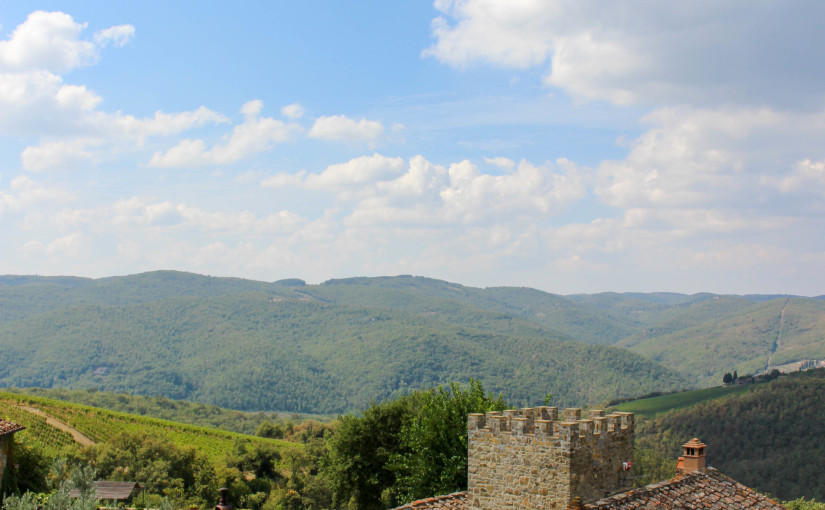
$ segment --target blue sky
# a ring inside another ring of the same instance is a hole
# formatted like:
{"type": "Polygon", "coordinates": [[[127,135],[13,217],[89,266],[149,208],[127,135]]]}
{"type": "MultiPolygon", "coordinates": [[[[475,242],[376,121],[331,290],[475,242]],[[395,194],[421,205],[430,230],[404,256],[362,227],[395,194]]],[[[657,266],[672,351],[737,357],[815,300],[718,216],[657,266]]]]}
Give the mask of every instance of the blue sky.
{"type": "Polygon", "coordinates": [[[554,292],[649,291],[825,294],[825,57],[825,38],[818,26],[825,8],[817,2],[639,2],[440,0],[425,2],[246,2],[230,7],[224,3],[4,2],[0,7],[0,273],[108,276],[163,268],[267,280],[296,277],[312,282],[357,275],[418,274],[477,286],[524,285],[554,292]]]}

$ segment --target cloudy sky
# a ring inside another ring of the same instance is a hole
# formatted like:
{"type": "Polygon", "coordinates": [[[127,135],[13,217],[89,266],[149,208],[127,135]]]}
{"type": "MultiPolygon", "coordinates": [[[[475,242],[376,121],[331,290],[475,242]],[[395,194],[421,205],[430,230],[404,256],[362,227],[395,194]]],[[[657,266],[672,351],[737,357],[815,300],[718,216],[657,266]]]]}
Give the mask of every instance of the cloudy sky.
{"type": "Polygon", "coordinates": [[[267,280],[296,277],[315,283],[335,277],[410,274],[430,276],[475,286],[525,285],[553,292],[646,291],[825,294],[825,30],[825,1],[659,1],[441,0],[426,2],[203,2],[21,2],[6,0],[0,6],[0,274],[67,274],[97,277],[166,269],[267,280]]]}

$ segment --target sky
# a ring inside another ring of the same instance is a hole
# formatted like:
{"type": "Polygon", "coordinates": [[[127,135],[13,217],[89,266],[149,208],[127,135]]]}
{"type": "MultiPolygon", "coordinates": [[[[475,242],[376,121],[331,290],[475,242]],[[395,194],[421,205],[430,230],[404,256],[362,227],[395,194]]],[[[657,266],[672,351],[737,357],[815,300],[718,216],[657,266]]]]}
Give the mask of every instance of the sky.
{"type": "Polygon", "coordinates": [[[607,291],[825,294],[825,30],[825,1],[675,1],[501,0],[241,2],[5,2],[0,5],[0,274],[111,276],[166,269],[268,281],[299,277],[313,284],[333,278],[409,274],[438,278],[473,286],[526,286],[563,294],[607,291]]]}

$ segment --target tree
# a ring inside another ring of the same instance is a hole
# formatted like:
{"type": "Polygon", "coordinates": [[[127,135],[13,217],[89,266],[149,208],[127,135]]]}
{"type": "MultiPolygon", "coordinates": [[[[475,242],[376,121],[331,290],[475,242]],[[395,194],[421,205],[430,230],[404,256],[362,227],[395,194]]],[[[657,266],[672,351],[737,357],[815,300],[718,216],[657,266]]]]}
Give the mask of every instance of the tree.
{"type": "Polygon", "coordinates": [[[495,397],[490,394],[485,394],[481,383],[471,379],[466,389],[457,383],[452,383],[446,388],[442,386],[422,393],[422,403],[412,418],[403,426],[400,436],[400,447],[390,460],[397,477],[396,492],[402,503],[438,494],[444,494],[467,489],[467,414],[504,410],[506,406],[502,396],[495,397]]]}
{"type": "Polygon", "coordinates": [[[106,443],[88,447],[84,450],[89,459],[94,461],[101,477],[111,480],[136,481],[146,488],[149,493],[162,494],[175,500],[177,506],[183,506],[190,503],[199,504],[212,501],[217,480],[214,468],[208,459],[191,446],[179,447],[168,439],[151,435],[144,432],[125,432],[114,437],[106,443]]]}
{"type": "Polygon", "coordinates": [[[723,377],[723,383],[727,385],[727,384],[731,384],[733,382],[733,378],[731,374],[729,373],[725,373],[723,377]]]}
{"type": "Polygon", "coordinates": [[[333,506],[340,509],[349,505],[362,509],[373,509],[384,508],[381,498],[382,493],[395,485],[396,479],[394,471],[389,466],[390,457],[397,452],[400,447],[399,437],[404,422],[412,416],[420,398],[420,393],[414,393],[395,400],[379,404],[373,403],[360,417],[350,416],[341,416],[339,425],[327,442],[328,450],[323,461],[323,469],[329,479],[333,494],[333,506]]]}

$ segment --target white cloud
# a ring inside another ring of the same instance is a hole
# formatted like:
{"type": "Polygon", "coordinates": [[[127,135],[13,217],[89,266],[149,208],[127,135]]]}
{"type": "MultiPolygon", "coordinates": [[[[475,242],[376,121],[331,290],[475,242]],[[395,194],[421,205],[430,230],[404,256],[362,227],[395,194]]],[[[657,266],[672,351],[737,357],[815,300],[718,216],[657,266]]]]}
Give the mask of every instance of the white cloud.
{"type": "MultiPolygon", "coordinates": [[[[772,210],[771,197],[775,198],[770,183],[778,183],[789,175],[782,191],[790,191],[802,173],[808,172],[806,165],[799,166],[798,161],[825,159],[825,150],[819,141],[825,125],[825,114],[794,114],[767,109],[732,108],[714,109],[663,108],[654,112],[644,119],[653,126],[632,143],[629,155],[623,160],[602,162],[599,169],[599,180],[595,190],[605,203],[622,208],[645,207],[721,207],[730,209],[753,208],[772,210]]],[[[774,203],[778,211],[785,206],[780,203],[774,203]]]]}
{"type": "Polygon", "coordinates": [[[0,42],[0,71],[11,71],[46,70],[58,73],[94,63],[98,57],[98,49],[92,42],[79,40],[80,33],[86,28],[86,24],[76,23],[70,15],[59,12],[36,11],[30,14],[27,19],[12,32],[7,40],[0,42]]]}
{"type": "Polygon", "coordinates": [[[807,194],[812,193],[821,195],[825,190],[825,160],[813,161],[810,159],[805,159],[797,163],[793,171],[785,176],[764,176],[761,182],[766,185],[775,187],[784,193],[789,193],[797,191],[807,194]]]}
{"type": "Polygon", "coordinates": [[[97,44],[101,46],[105,46],[111,43],[117,46],[121,47],[128,43],[134,36],[135,30],[134,26],[130,25],[119,25],[117,26],[113,26],[95,33],[94,39],[97,44]]]}
{"type": "Polygon", "coordinates": [[[297,119],[302,117],[305,112],[303,107],[298,103],[293,103],[283,107],[281,110],[282,115],[292,119],[297,119]]]}
{"type": "Polygon", "coordinates": [[[218,165],[232,163],[254,154],[268,150],[275,144],[291,140],[302,129],[296,124],[289,124],[268,117],[260,118],[258,116],[263,106],[262,101],[256,100],[245,103],[241,110],[245,117],[245,123],[234,126],[232,134],[224,137],[224,142],[207,149],[205,142],[200,139],[194,140],[186,139],[164,153],[156,151],[149,162],[149,166],[162,167],[195,167],[209,165],[218,165]]]}
{"type": "Polygon", "coordinates": [[[457,0],[435,2],[442,15],[433,21],[432,28],[436,42],[422,53],[459,68],[478,62],[519,69],[546,66],[545,82],[584,100],[606,100],[620,104],[632,102],[659,104],[670,102],[699,105],[744,104],[791,105],[798,108],[822,104],[825,73],[819,65],[825,51],[825,35],[816,21],[825,15],[825,5],[815,0],[804,1],[780,10],[772,3],[755,4],[745,0],[727,1],[660,2],[641,5],[631,1],[562,0],[558,1],[457,0]]]}
{"type": "Polygon", "coordinates": [[[95,154],[85,149],[90,145],[95,145],[94,141],[80,139],[76,140],[44,143],[38,146],[26,147],[21,154],[21,160],[23,169],[36,172],[55,167],[72,168],[76,167],[81,163],[94,161],[95,154]]]}
{"type": "Polygon", "coordinates": [[[49,255],[55,257],[78,259],[85,259],[89,257],[91,253],[91,247],[88,239],[80,233],[74,233],[54,240],[45,247],[45,252],[49,255]]]}
{"type": "Polygon", "coordinates": [[[233,235],[282,235],[294,233],[307,225],[308,221],[294,213],[284,210],[260,217],[249,211],[228,212],[218,211],[211,211],[185,204],[176,204],[167,201],[159,202],[137,197],[132,197],[107,205],[90,209],[65,209],[54,215],[53,222],[60,229],[88,228],[92,231],[110,231],[112,227],[127,232],[131,228],[151,227],[158,233],[162,232],[227,233],[233,235]]]}
{"type": "Polygon", "coordinates": [[[343,115],[336,116],[323,116],[317,119],[310,130],[307,136],[320,139],[338,141],[349,141],[375,143],[384,137],[384,128],[381,122],[376,121],[372,121],[362,118],[358,122],[343,115]]]}
{"type": "Polygon", "coordinates": [[[515,168],[516,164],[514,161],[508,158],[502,157],[489,158],[485,157],[484,160],[488,163],[497,167],[503,170],[510,172],[515,168]]]}
{"type": "Polygon", "coordinates": [[[108,116],[102,124],[101,129],[105,126],[109,126],[114,129],[116,134],[141,138],[145,136],[166,135],[173,135],[193,128],[211,124],[219,124],[228,123],[229,119],[223,115],[202,106],[194,110],[175,113],[167,113],[160,111],[155,112],[154,117],[139,118],[129,115],[123,115],[119,113],[108,116]]]}
{"type": "Polygon", "coordinates": [[[279,173],[266,178],[260,181],[261,186],[274,188],[289,187],[297,187],[303,185],[306,174],[306,171],[301,171],[294,174],[284,173],[279,173]]]}
{"type": "Polygon", "coordinates": [[[21,155],[23,167],[35,171],[54,167],[69,168],[81,162],[96,162],[102,159],[100,153],[122,151],[125,146],[139,147],[146,136],[174,134],[204,124],[227,122],[226,118],[203,107],[193,111],[170,114],[159,111],[152,118],[139,118],[119,112],[109,113],[99,110],[103,98],[85,86],[65,83],[60,73],[98,62],[102,48],[108,45],[123,46],[134,36],[135,28],[130,25],[114,26],[98,31],[90,41],[80,38],[87,24],[76,22],[66,13],[37,11],[33,13],[9,35],[5,41],[0,41],[0,111],[0,132],[22,137],[42,137],[39,144],[25,148],[21,155]]]}
{"type": "Polygon", "coordinates": [[[93,42],[80,39],[80,35],[87,28],[87,23],[77,23],[70,15],[60,12],[35,11],[11,33],[7,40],[0,42],[0,72],[29,71],[39,70],[60,73],[95,63],[99,57],[99,50],[111,42],[119,46],[126,44],[134,35],[135,30],[132,25],[113,26],[95,33],[93,42]]]}
{"type": "Polygon", "coordinates": [[[479,221],[485,218],[494,219],[504,214],[514,214],[533,213],[546,214],[554,210],[560,211],[570,204],[584,197],[585,189],[577,168],[573,165],[563,169],[562,173],[555,173],[549,168],[538,167],[523,160],[513,174],[496,176],[482,173],[469,160],[449,166],[450,186],[441,191],[446,218],[454,218],[466,223],[479,221]]]}
{"type": "Polygon", "coordinates": [[[14,177],[10,183],[10,187],[9,192],[0,191],[0,217],[3,216],[4,211],[10,211],[14,212],[24,210],[35,204],[44,203],[50,204],[70,202],[74,199],[73,194],[63,189],[46,187],[32,180],[24,175],[14,177]]]}
{"type": "Polygon", "coordinates": [[[307,187],[316,189],[335,188],[384,180],[401,174],[405,168],[405,161],[401,158],[390,158],[376,153],[371,156],[364,156],[352,159],[344,163],[330,165],[320,174],[307,174],[305,181],[307,187]]]}

